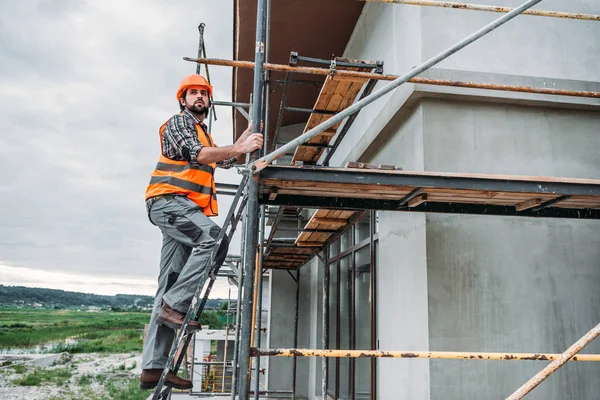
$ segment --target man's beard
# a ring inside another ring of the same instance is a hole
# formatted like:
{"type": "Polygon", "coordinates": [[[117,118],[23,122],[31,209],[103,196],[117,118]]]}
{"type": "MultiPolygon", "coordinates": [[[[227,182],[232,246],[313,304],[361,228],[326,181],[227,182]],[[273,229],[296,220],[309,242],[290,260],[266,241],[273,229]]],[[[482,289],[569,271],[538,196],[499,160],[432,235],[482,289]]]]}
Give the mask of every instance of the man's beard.
{"type": "Polygon", "coordinates": [[[194,113],[199,115],[204,114],[205,116],[208,115],[208,107],[198,104],[194,104],[192,105],[186,105],[186,108],[190,111],[194,113]]]}

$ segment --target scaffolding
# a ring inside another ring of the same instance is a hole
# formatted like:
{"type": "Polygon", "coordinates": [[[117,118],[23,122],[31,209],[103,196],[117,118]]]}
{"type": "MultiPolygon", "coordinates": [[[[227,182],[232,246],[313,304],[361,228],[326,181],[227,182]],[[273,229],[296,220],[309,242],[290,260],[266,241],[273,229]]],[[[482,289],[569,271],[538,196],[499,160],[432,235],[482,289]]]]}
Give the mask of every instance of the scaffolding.
{"type": "MultiPolygon", "coordinates": [[[[254,77],[251,103],[213,102],[213,106],[231,106],[252,122],[253,132],[260,131],[260,121],[267,120],[271,85],[275,82],[283,89],[274,137],[270,143],[266,137],[262,158],[258,151],[248,156],[246,165],[240,169],[245,177],[238,187],[221,187],[223,191],[231,194],[237,189],[222,235],[231,221],[232,231],[244,212],[241,270],[234,269],[234,281],[238,286],[234,359],[232,367],[231,398],[243,400],[272,395],[296,397],[296,357],[322,357],[322,397],[327,400],[328,358],[371,358],[371,382],[376,378],[375,358],[553,361],[506,399],[519,400],[568,361],[600,362],[600,354],[578,355],[579,351],[600,335],[600,323],[562,354],[419,351],[376,351],[374,324],[377,299],[371,298],[371,348],[363,350],[329,350],[329,272],[330,254],[324,250],[359,222],[368,220],[370,236],[352,247],[351,251],[369,246],[370,263],[364,266],[371,275],[371,293],[374,293],[375,275],[376,210],[554,218],[600,219],[600,180],[496,175],[406,172],[395,166],[350,163],[344,167],[329,167],[329,161],[362,108],[407,82],[425,85],[436,85],[598,99],[600,92],[582,91],[424,78],[417,76],[520,14],[594,21],[600,21],[600,16],[530,9],[542,0],[530,0],[515,8],[426,0],[364,0],[392,3],[496,12],[503,15],[456,44],[400,76],[383,74],[383,63],[342,59],[322,60],[290,53],[290,66],[268,63],[270,8],[269,0],[258,0],[255,62],[212,59],[206,57],[203,38],[203,26],[199,27],[201,39],[197,58],[183,58],[199,65],[214,65],[254,69],[254,77]],[[262,274],[269,269],[287,270],[296,285],[293,349],[261,349],[262,274]],[[322,349],[297,349],[300,282],[299,268],[316,256],[325,264],[323,287],[322,349]],[[260,390],[260,360],[262,356],[293,357],[292,391],[288,392],[260,390]],[[292,74],[309,74],[327,77],[313,109],[286,106],[286,100],[290,85],[314,83],[292,79],[292,74]],[[303,135],[277,147],[283,112],[303,112],[311,115],[303,135]],[[269,79],[269,71],[286,72],[285,79],[276,82],[269,79]],[[292,156],[291,166],[271,165],[282,156],[292,156]],[[298,66],[298,62],[327,64],[330,68],[298,66]],[[298,222],[297,228],[279,226],[284,219],[298,222]],[[290,238],[275,238],[275,232],[293,232],[290,238]],[[373,92],[376,82],[382,80],[392,82],[373,92]],[[342,100],[335,102],[330,101],[338,86],[342,100]],[[300,215],[303,208],[317,210],[309,217],[300,215]],[[270,234],[265,238],[266,220],[273,222],[270,234]],[[237,213],[233,211],[242,197],[237,213]],[[253,372],[255,386],[251,387],[253,372]]],[[[180,347],[186,348],[191,336],[184,331],[188,321],[199,318],[205,301],[199,303],[202,285],[192,303],[153,398],[167,398],[171,391],[162,387],[169,367],[178,370],[181,360],[175,363],[174,357],[180,347]]],[[[203,294],[206,299],[219,269],[210,271],[211,280],[203,294]]],[[[371,388],[370,399],[376,399],[375,387],[371,388]]],[[[220,389],[225,388],[223,372],[220,389]]],[[[354,275],[360,266],[353,266],[354,275]]]]}

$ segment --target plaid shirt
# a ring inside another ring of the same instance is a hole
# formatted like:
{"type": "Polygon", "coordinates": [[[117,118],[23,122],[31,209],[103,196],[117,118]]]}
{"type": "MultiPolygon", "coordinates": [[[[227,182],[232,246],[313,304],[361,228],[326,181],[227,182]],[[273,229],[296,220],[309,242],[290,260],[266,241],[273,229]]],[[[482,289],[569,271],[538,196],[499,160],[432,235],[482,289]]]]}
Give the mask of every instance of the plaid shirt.
{"type": "MultiPolygon", "coordinates": [[[[163,133],[162,144],[162,154],[168,158],[177,161],[186,161],[193,165],[198,165],[197,158],[198,153],[204,146],[198,138],[195,125],[199,124],[206,133],[208,131],[206,125],[198,120],[196,116],[186,109],[182,113],[174,115],[168,122],[163,133]]],[[[232,167],[236,162],[236,157],[216,162],[217,167],[228,169],[232,167]]]]}

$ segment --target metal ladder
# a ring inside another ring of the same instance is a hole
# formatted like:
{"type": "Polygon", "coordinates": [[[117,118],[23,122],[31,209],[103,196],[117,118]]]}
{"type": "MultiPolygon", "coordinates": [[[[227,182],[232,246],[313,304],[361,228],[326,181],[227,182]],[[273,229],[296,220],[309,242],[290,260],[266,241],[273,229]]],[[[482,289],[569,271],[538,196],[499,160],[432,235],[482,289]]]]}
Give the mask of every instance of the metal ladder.
{"type": "Polygon", "coordinates": [[[199,320],[207,301],[211,290],[216,279],[221,265],[215,265],[214,260],[217,251],[221,244],[227,228],[230,228],[227,238],[231,241],[232,238],[247,202],[247,196],[241,197],[249,177],[245,175],[240,184],[234,198],[220,233],[211,254],[209,265],[211,266],[206,275],[202,277],[177,336],[172,345],[168,359],[151,400],[163,400],[169,398],[171,392],[171,388],[164,385],[167,375],[170,370],[176,374],[181,365],[186,354],[187,349],[193,337],[194,332],[188,332],[187,328],[190,322],[199,320]],[[202,291],[208,278],[209,281],[202,297],[202,291]],[[179,356],[175,362],[175,357],[180,348],[179,356]]]}

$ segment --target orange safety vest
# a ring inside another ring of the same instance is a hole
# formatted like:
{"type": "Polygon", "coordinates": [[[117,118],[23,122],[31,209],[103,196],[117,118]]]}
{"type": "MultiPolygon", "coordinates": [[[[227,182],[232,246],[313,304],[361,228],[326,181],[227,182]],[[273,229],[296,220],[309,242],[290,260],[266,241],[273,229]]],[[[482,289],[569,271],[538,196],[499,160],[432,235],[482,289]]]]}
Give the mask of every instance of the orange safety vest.
{"type": "MultiPolygon", "coordinates": [[[[164,156],[161,152],[156,168],[151,175],[150,183],[147,188],[145,196],[146,200],[153,197],[168,194],[180,194],[185,195],[202,209],[204,214],[208,216],[214,216],[218,215],[218,206],[214,176],[214,171],[217,163],[193,165],[186,161],[178,161],[172,160],[164,156]]],[[[214,143],[210,134],[204,131],[200,124],[196,124],[196,129],[200,142],[207,147],[214,147],[214,143]]],[[[161,148],[162,144],[163,133],[168,123],[168,121],[161,126],[159,131],[161,148]]]]}

